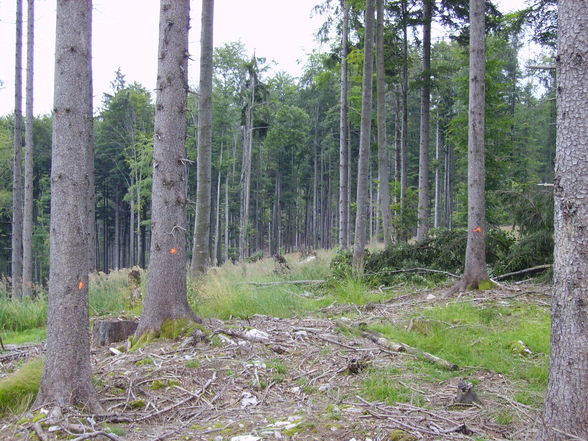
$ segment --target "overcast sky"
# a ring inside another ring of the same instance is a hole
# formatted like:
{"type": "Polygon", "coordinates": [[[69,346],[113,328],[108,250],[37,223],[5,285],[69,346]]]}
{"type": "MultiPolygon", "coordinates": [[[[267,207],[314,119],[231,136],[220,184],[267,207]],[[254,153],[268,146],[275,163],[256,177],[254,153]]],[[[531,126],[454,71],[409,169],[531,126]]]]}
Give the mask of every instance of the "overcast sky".
{"type": "MultiPolygon", "coordinates": [[[[277,62],[277,70],[283,70],[295,76],[300,75],[307,54],[318,47],[313,36],[322,22],[322,17],[311,17],[312,9],[320,0],[215,0],[214,45],[219,46],[225,43],[241,40],[250,54],[255,50],[258,55],[277,62]]],[[[154,89],[156,76],[159,0],[94,0],[93,33],[94,109],[100,106],[103,92],[109,92],[115,70],[120,67],[128,82],[137,81],[149,89],[154,89]]],[[[35,0],[35,115],[44,114],[51,112],[53,94],[53,81],[55,33],[55,0],[35,0]]],[[[0,115],[12,113],[14,105],[14,64],[15,2],[11,0],[0,0],[0,79],[5,83],[0,92],[0,115]]],[[[200,0],[191,0],[192,28],[190,34],[190,50],[193,60],[189,68],[190,84],[196,84],[198,75],[200,28],[200,0]]],[[[506,11],[522,4],[522,0],[502,0],[506,11]]],[[[26,20],[26,0],[23,0],[26,20]]],[[[23,29],[26,35],[26,22],[23,29]]]]}

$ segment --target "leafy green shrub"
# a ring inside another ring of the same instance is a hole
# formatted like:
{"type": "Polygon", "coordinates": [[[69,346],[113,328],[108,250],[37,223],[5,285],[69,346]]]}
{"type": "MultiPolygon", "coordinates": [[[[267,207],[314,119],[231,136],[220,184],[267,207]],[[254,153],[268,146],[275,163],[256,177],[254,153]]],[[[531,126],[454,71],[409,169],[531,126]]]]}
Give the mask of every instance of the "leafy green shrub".
{"type": "Polygon", "coordinates": [[[524,236],[512,246],[507,254],[496,264],[495,269],[496,274],[502,274],[532,267],[538,265],[553,263],[553,253],[554,245],[553,232],[541,229],[533,233],[524,236]]]}
{"type": "MultiPolygon", "coordinates": [[[[420,274],[416,273],[408,273],[394,274],[390,272],[401,269],[422,268],[441,270],[460,274],[463,270],[467,240],[467,230],[463,229],[449,230],[445,229],[431,230],[429,237],[423,241],[413,244],[404,243],[387,250],[371,253],[366,251],[365,258],[365,272],[367,281],[371,284],[390,284],[400,279],[418,283],[430,281],[439,282],[445,279],[445,275],[433,273],[420,274]]],[[[487,232],[486,249],[487,263],[492,266],[504,259],[508,254],[515,241],[514,236],[506,231],[495,229],[487,232]]],[[[352,256],[350,252],[340,251],[331,262],[331,272],[337,278],[347,278],[351,273],[351,266],[352,256]]]]}

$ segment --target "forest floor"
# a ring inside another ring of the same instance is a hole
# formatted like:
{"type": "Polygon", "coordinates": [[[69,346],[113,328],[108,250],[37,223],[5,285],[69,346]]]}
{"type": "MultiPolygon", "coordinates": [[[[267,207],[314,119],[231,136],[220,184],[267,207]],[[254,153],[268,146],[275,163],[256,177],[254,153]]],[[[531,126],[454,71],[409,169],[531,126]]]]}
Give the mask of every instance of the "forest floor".
{"type": "MultiPolygon", "coordinates": [[[[480,308],[497,303],[508,308],[512,302],[528,302],[548,308],[549,286],[530,283],[444,298],[441,294],[448,288],[417,291],[381,302],[361,306],[334,304],[311,317],[281,319],[265,316],[255,316],[247,320],[206,320],[205,325],[213,334],[201,339],[182,337],[172,341],[157,341],[132,352],[119,352],[108,347],[94,347],[92,351],[94,377],[106,415],[68,419],[86,425],[87,435],[66,436],[67,424],[53,432],[45,425],[35,425],[45,439],[90,439],[90,433],[107,429],[110,436],[94,438],[141,441],[182,440],[248,441],[282,439],[286,440],[397,441],[426,440],[529,440],[535,437],[540,405],[532,406],[517,401],[515,394],[523,385],[506,375],[480,368],[460,366],[454,372],[435,365],[434,369],[446,374],[430,375],[430,369],[423,369],[419,354],[394,351],[361,335],[362,324],[391,323],[403,327],[410,326],[410,318],[425,308],[459,302],[468,302],[480,308]],[[472,382],[481,403],[459,404],[455,402],[460,380],[472,382]],[[378,401],[365,392],[367,388],[394,386],[401,396],[398,400],[378,401]]],[[[0,440],[37,439],[32,421],[16,424],[14,418],[0,420],[0,440]]],[[[31,345],[12,349],[30,356],[42,351],[42,345],[31,345]]]]}

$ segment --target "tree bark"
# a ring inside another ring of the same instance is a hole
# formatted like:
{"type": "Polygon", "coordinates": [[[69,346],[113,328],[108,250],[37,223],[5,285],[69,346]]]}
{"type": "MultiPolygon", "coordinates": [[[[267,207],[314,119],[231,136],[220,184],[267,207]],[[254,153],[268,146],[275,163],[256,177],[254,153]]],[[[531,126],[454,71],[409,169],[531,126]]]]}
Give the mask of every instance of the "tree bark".
{"type": "Polygon", "coordinates": [[[253,125],[253,109],[255,101],[256,78],[255,71],[255,56],[254,54],[250,73],[249,96],[246,111],[246,118],[244,130],[242,166],[241,177],[241,192],[240,215],[239,242],[239,261],[242,262],[248,253],[247,238],[249,219],[250,188],[251,176],[253,125]]]}
{"type": "Polygon", "coordinates": [[[200,67],[198,134],[197,183],[197,200],[192,257],[191,268],[191,277],[196,278],[204,274],[209,263],[210,257],[211,192],[211,163],[212,141],[212,105],[213,47],[213,28],[214,0],[203,0],[201,16],[201,44],[200,67]]]}
{"type": "Polygon", "coordinates": [[[348,188],[349,174],[348,129],[349,124],[348,117],[348,39],[349,17],[349,4],[347,0],[341,0],[343,12],[341,44],[341,67],[340,88],[341,92],[340,101],[341,105],[340,112],[340,132],[339,167],[339,246],[343,249],[347,249],[349,245],[348,239],[349,233],[349,186],[348,188]]]}
{"type": "Polygon", "coordinates": [[[136,335],[159,330],[164,321],[171,319],[197,319],[188,303],[186,281],[186,208],[187,204],[186,189],[187,184],[185,164],[186,156],[185,144],[186,132],[187,76],[188,58],[189,0],[162,0],[160,12],[157,89],[153,162],[152,207],[152,231],[148,277],[148,293],[136,335]]]}
{"type": "Polygon", "coordinates": [[[435,138],[435,168],[434,181],[435,185],[434,208],[434,228],[440,228],[441,224],[441,209],[442,203],[441,199],[442,193],[441,168],[441,146],[439,120],[439,114],[437,113],[436,127],[435,138]]]}
{"type": "Polygon", "coordinates": [[[480,282],[488,280],[486,265],[485,246],[486,225],[485,214],[485,161],[484,152],[485,84],[485,33],[484,0],[470,0],[470,62],[469,95],[468,146],[468,236],[466,250],[464,274],[460,289],[478,288],[480,282]]]}
{"type": "Polygon", "coordinates": [[[92,223],[86,202],[90,197],[93,172],[88,157],[93,145],[93,134],[91,52],[91,24],[92,4],[90,0],[77,1],[57,0],[57,15],[55,61],[55,81],[51,183],[50,268],[48,314],[48,334],[45,367],[35,406],[52,404],[62,407],[78,403],[93,412],[102,411],[91,377],[91,366],[88,297],[88,275],[90,267],[89,250],[93,250],[92,223]]]}
{"type": "Polygon", "coordinates": [[[380,209],[382,216],[382,225],[385,248],[388,249],[393,246],[391,219],[391,208],[390,187],[389,183],[390,179],[390,164],[386,133],[385,84],[384,55],[384,0],[377,0],[377,54],[376,58],[377,68],[377,109],[378,131],[378,168],[379,190],[379,199],[380,209]]]}
{"type": "Polygon", "coordinates": [[[33,101],[34,97],[33,93],[34,57],[34,0],[28,0],[27,17],[27,59],[26,82],[26,107],[25,130],[25,157],[24,190],[23,236],[23,296],[28,297],[32,296],[33,292],[33,267],[32,244],[33,218],[33,155],[34,151],[33,138],[33,101]]]}
{"type": "Polygon", "coordinates": [[[221,190],[221,185],[222,179],[221,171],[223,155],[223,146],[221,143],[221,149],[220,153],[219,166],[217,174],[216,206],[215,229],[213,247],[212,266],[218,266],[220,254],[220,236],[221,234],[220,229],[221,221],[220,223],[221,210],[220,206],[221,190]]]}
{"type": "Polygon", "coordinates": [[[14,119],[13,157],[12,218],[12,297],[18,299],[22,297],[23,251],[23,197],[22,164],[23,121],[22,114],[22,15],[23,11],[22,0],[17,0],[16,5],[16,33],[15,56],[15,96],[14,119]]]}
{"type": "Polygon", "coordinates": [[[372,99],[373,65],[374,19],[375,0],[367,0],[365,16],[365,38],[363,71],[361,125],[357,185],[357,206],[353,260],[353,270],[356,275],[363,274],[363,260],[365,251],[368,208],[369,190],[368,178],[369,174],[371,131],[372,99]]]}
{"type": "Polygon", "coordinates": [[[588,439],[588,315],[586,307],[588,300],[588,260],[585,255],[588,245],[588,149],[585,141],[588,137],[588,112],[586,106],[588,98],[588,73],[585,66],[588,55],[588,13],[583,2],[571,0],[561,0],[559,4],[558,25],[558,45],[556,61],[557,73],[557,143],[554,185],[555,209],[555,239],[550,370],[543,417],[538,436],[539,441],[556,441],[588,439]]]}
{"type": "Polygon", "coordinates": [[[429,159],[430,121],[430,80],[431,58],[431,32],[432,10],[434,0],[423,0],[423,70],[421,79],[423,83],[421,90],[421,105],[419,161],[419,184],[417,234],[417,242],[425,240],[429,229],[430,214],[429,205],[429,159]]]}
{"type": "Polygon", "coordinates": [[[409,82],[408,73],[408,21],[407,0],[401,0],[403,35],[403,56],[402,79],[402,120],[401,143],[401,153],[400,157],[401,161],[400,174],[400,206],[401,218],[404,218],[407,192],[408,186],[408,80],[409,82]]]}

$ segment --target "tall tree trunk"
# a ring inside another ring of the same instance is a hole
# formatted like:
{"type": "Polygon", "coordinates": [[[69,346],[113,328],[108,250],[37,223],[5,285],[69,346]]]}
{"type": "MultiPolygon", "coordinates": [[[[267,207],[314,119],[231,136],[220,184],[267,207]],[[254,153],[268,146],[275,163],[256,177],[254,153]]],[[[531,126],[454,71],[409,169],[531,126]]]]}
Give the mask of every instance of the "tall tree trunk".
{"type": "MultiPolygon", "coordinates": [[[[134,224],[135,204],[134,193],[131,193],[130,207],[129,214],[130,217],[129,222],[129,267],[133,267],[136,263],[135,256],[135,239],[134,224]]],[[[135,181],[134,176],[134,172],[131,175],[131,188],[135,181]]]]}
{"type": "MultiPolygon", "coordinates": [[[[242,262],[248,253],[247,238],[249,219],[250,188],[251,176],[252,149],[253,133],[253,109],[255,101],[256,78],[254,70],[256,66],[252,66],[250,74],[249,95],[246,111],[246,118],[244,130],[243,145],[243,151],[241,177],[241,192],[240,215],[239,242],[239,261],[242,262]]],[[[255,63],[255,55],[253,60],[255,63]]]]}
{"type": "Polygon", "coordinates": [[[453,149],[451,145],[447,144],[445,148],[445,168],[444,199],[444,226],[449,229],[452,229],[452,218],[453,196],[453,149]]]}
{"type": "Polygon", "coordinates": [[[441,197],[442,193],[441,170],[441,146],[439,120],[439,114],[437,113],[435,137],[435,169],[434,180],[435,186],[434,209],[434,228],[440,228],[441,224],[441,210],[442,204],[441,197]]]}
{"type": "Polygon", "coordinates": [[[342,32],[341,43],[341,73],[340,84],[341,94],[340,101],[341,105],[340,112],[340,131],[339,166],[339,246],[343,249],[347,249],[349,245],[348,239],[349,235],[349,146],[348,132],[349,128],[348,113],[348,39],[349,17],[349,5],[348,0],[341,0],[343,12],[342,32]]]}
{"type": "Polygon", "coordinates": [[[90,198],[93,170],[87,157],[93,145],[93,136],[91,52],[91,27],[92,1],[77,1],[57,0],[57,15],[55,61],[55,81],[51,183],[50,267],[47,348],[44,372],[35,406],[51,404],[60,407],[79,404],[93,412],[101,411],[91,374],[88,297],[89,268],[91,264],[88,250],[93,250],[90,213],[86,204],[90,198]]]}
{"type": "Polygon", "coordinates": [[[400,192],[400,198],[401,218],[404,218],[405,214],[407,190],[408,190],[408,86],[409,82],[408,73],[408,19],[407,0],[401,0],[403,35],[403,55],[402,78],[402,122],[401,153],[400,157],[401,161],[400,192]]]}
{"type": "Polygon", "coordinates": [[[586,106],[588,98],[588,73],[584,62],[588,59],[588,12],[583,2],[568,0],[560,0],[558,19],[558,53],[556,58],[557,76],[557,135],[556,164],[554,181],[555,211],[555,243],[552,312],[551,351],[549,378],[543,417],[538,436],[538,441],[588,440],[588,316],[586,308],[588,301],[588,260],[585,253],[588,248],[588,148],[586,142],[588,138],[588,112],[586,106]]]}
{"type": "Polygon", "coordinates": [[[433,0],[423,0],[423,66],[421,96],[421,105],[419,163],[419,186],[418,209],[417,234],[417,241],[422,241],[426,238],[429,228],[430,213],[429,206],[429,158],[430,118],[430,81],[431,47],[431,29],[433,0]]]}
{"type": "Polygon", "coordinates": [[[186,159],[185,141],[186,137],[186,109],[188,85],[187,78],[188,58],[189,0],[162,0],[160,12],[157,88],[153,161],[152,210],[151,244],[148,277],[148,294],[144,304],[144,311],[135,335],[158,330],[167,319],[197,319],[188,303],[186,281],[186,205],[186,172],[184,163],[186,159]]]}
{"type": "Polygon", "coordinates": [[[470,63],[469,94],[468,147],[468,233],[463,280],[458,285],[460,289],[477,289],[480,283],[488,280],[486,265],[485,246],[486,225],[485,214],[485,159],[484,155],[485,79],[485,29],[484,0],[470,0],[470,63]]]}
{"type": "Polygon", "coordinates": [[[220,207],[221,187],[221,171],[223,155],[223,146],[221,143],[221,148],[219,162],[219,167],[217,175],[216,205],[215,228],[213,249],[212,264],[214,266],[218,266],[220,253],[220,219],[221,211],[220,207]]]}
{"type": "Polygon", "coordinates": [[[384,0],[377,0],[377,54],[376,58],[377,68],[377,110],[378,132],[378,169],[379,191],[379,202],[382,219],[382,225],[385,248],[387,249],[391,248],[393,244],[391,223],[390,194],[390,164],[386,133],[385,86],[384,53],[384,0]]]}
{"type": "Polygon", "coordinates": [[[15,57],[15,91],[13,157],[12,220],[12,297],[17,299],[22,297],[23,251],[23,193],[22,170],[22,146],[23,136],[22,99],[22,17],[23,10],[22,0],[17,0],[16,5],[16,34],[15,57]]]}
{"type": "Polygon", "coordinates": [[[194,279],[204,273],[209,263],[210,255],[211,191],[211,163],[212,141],[212,88],[213,66],[213,28],[214,0],[203,0],[201,16],[201,44],[200,69],[198,129],[197,187],[197,199],[194,234],[191,268],[191,275],[194,279]]]}
{"type": "Polygon", "coordinates": [[[225,179],[225,210],[224,217],[225,215],[224,236],[224,262],[229,262],[230,240],[229,232],[230,220],[229,194],[229,178],[228,173],[225,179]]]}
{"type": "Polygon", "coordinates": [[[362,102],[360,140],[357,185],[357,208],[355,228],[355,236],[353,258],[353,270],[356,275],[363,274],[363,266],[364,250],[366,243],[366,235],[369,192],[369,185],[368,181],[370,157],[372,98],[373,64],[374,18],[375,0],[367,0],[365,16],[365,36],[362,91],[362,102]]]}
{"type": "Polygon", "coordinates": [[[120,223],[120,219],[119,198],[117,193],[115,198],[114,207],[114,242],[113,249],[114,247],[112,263],[114,270],[120,269],[121,265],[121,259],[120,234],[121,227],[120,223]]]}
{"type": "Polygon", "coordinates": [[[33,156],[34,152],[33,137],[33,103],[34,95],[33,91],[34,59],[34,0],[28,0],[27,17],[27,60],[26,83],[26,108],[25,131],[25,150],[24,197],[23,230],[23,295],[29,298],[33,293],[33,267],[32,244],[33,218],[33,156]]]}

